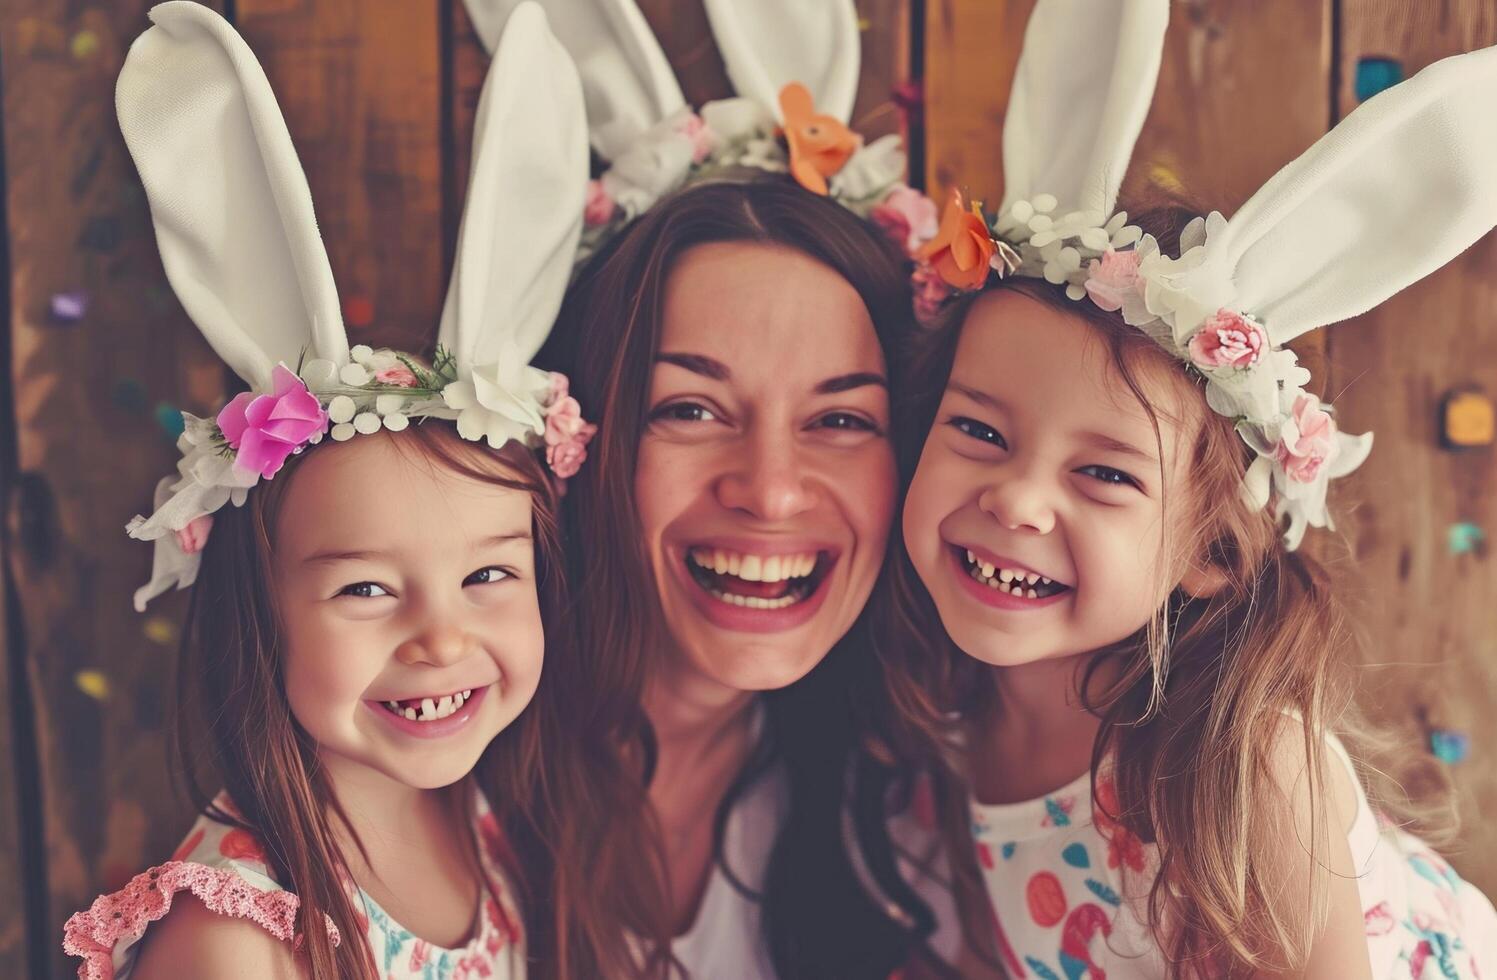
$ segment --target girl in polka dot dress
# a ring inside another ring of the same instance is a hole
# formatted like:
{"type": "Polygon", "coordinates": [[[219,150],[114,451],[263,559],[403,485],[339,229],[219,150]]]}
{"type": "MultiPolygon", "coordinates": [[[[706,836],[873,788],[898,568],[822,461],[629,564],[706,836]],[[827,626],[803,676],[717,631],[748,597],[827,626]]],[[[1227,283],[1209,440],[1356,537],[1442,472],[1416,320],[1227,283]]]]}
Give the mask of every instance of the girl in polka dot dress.
{"type": "Polygon", "coordinates": [[[85,980],[310,976],[322,980],[513,980],[526,974],[525,936],[516,869],[499,827],[518,810],[539,745],[533,713],[523,713],[540,680],[544,621],[562,608],[555,481],[577,470],[590,432],[563,378],[527,366],[558,310],[580,230],[588,151],[579,80],[537,5],[523,4],[512,15],[477,107],[473,177],[451,289],[432,359],[348,343],[306,184],[265,76],[245,43],[220,16],[198,3],[168,2],[151,10],[152,27],[131,47],[117,89],[121,128],[145,185],[167,274],[184,307],[216,351],[249,387],[212,418],[186,416],[179,473],[158,486],[156,513],[130,522],[130,535],[156,543],[152,581],[135,595],[138,608],[169,587],[192,587],[178,684],[178,753],[199,817],[175,855],[68,919],[63,942],[85,980]]]}
{"type": "Polygon", "coordinates": [[[1152,95],[1169,8],[1164,0],[1038,0],[1005,117],[1003,203],[995,215],[957,197],[921,257],[953,292],[909,366],[912,471],[894,580],[906,631],[887,630],[880,651],[911,726],[947,758],[949,843],[973,856],[966,890],[969,939],[1010,976],[1046,979],[1252,976],[1458,978],[1497,977],[1497,912],[1421,840],[1378,817],[1339,738],[1352,721],[1336,671],[1351,632],[1318,565],[1295,550],[1308,527],[1327,527],[1326,485],[1362,463],[1372,438],[1344,434],[1285,344],[1306,331],[1357,315],[1452,259],[1497,224],[1497,48],[1449,59],[1373,99],[1270,181],[1230,220],[1164,204],[1133,216],[1113,210],[1120,181],[1152,95]]]}

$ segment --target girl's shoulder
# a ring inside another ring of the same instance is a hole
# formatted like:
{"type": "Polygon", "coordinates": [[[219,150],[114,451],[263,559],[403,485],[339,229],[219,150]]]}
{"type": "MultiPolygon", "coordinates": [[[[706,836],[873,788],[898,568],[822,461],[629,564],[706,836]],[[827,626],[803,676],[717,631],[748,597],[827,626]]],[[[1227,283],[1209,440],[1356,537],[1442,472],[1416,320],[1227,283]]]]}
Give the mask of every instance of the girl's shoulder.
{"type": "MultiPolygon", "coordinates": [[[[78,976],[87,980],[124,979],[134,970],[147,929],[171,915],[171,924],[161,926],[162,939],[172,945],[190,943],[181,950],[210,957],[237,947],[253,957],[255,947],[263,947],[259,954],[274,961],[277,945],[294,948],[299,897],[282,887],[273,876],[261,844],[251,833],[206,813],[199,817],[170,860],[143,872],[116,891],[97,897],[90,907],[71,916],[64,928],[64,950],[83,959],[78,976]],[[186,926],[207,924],[217,919],[234,925],[206,931],[186,926]],[[256,934],[275,940],[271,945],[253,941],[256,934]]],[[[234,811],[226,796],[214,801],[214,810],[232,818],[234,811]]],[[[330,921],[326,924],[335,943],[338,933],[330,921]]]]}

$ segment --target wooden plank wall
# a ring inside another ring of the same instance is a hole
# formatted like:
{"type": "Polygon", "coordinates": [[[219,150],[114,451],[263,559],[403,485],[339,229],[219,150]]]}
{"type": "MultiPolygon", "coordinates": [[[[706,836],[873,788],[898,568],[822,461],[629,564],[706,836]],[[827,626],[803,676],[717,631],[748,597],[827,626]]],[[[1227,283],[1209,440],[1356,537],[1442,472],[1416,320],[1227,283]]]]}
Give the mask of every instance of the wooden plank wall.
{"type": "MultiPolygon", "coordinates": [[[[1481,818],[1497,807],[1497,610],[1497,572],[1488,556],[1497,522],[1497,471],[1492,450],[1454,453],[1438,448],[1437,417],[1441,396],[1453,387],[1471,385],[1497,396],[1497,236],[1489,235],[1456,263],[1368,315],[1295,345],[1334,400],[1347,430],[1377,432],[1372,457],[1337,498],[1348,541],[1323,540],[1313,548],[1333,565],[1342,588],[1360,612],[1373,666],[1362,672],[1361,698],[1370,711],[1424,751],[1433,727],[1469,737],[1471,758],[1452,767],[1463,825],[1451,853],[1457,869],[1489,893],[1497,892],[1497,825],[1481,818]]],[[[1362,58],[1395,58],[1405,78],[1440,57],[1497,43],[1497,10],[1486,0],[1410,5],[1393,0],[1175,0],[1156,100],[1142,133],[1124,194],[1153,187],[1177,191],[1230,215],[1259,185],[1356,106],[1356,71],[1362,58]]],[[[1001,198],[1001,129],[1022,33],[1034,0],[927,0],[925,8],[925,138],[927,187],[935,194],[957,185],[990,202],[1001,198]]]]}
{"type": "MultiPolygon", "coordinates": [[[[143,195],[114,120],[112,89],[128,45],[146,26],[150,0],[60,5],[50,0],[8,0],[0,24],[10,288],[6,402],[15,415],[14,454],[0,451],[0,486],[8,503],[2,568],[17,602],[3,650],[36,713],[32,730],[11,731],[16,693],[0,672],[7,722],[0,739],[0,976],[65,976],[73,970],[59,950],[60,925],[68,914],[172,850],[191,818],[169,779],[165,742],[175,644],[183,596],[163,597],[144,618],[130,608],[130,594],[147,576],[150,552],[121,533],[129,516],[148,507],[153,483],[175,465],[176,455],[162,421],[178,407],[202,415],[216,409],[229,389],[225,373],[182,313],[162,275],[143,195]],[[31,757],[41,791],[19,798],[12,756],[31,757]],[[52,315],[54,296],[86,295],[87,311],[77,319],[52,315]],[[37,852],[22,863],[24,816],[37,822],[37,852]],[[24,908],[29,885],[43,901],[24,908]]],[[[238,0],[229,13],[264,65],[303,161],[353,341],[418,349],[433,340],[467,178],[473,114],[488,61],[458,0],[381,4],[377,17],[352,0],[238,0]]],[[[865,71],[856,120],[870,134],[897,131],[903,124],[889,93],[909,77],[911,0],[862,0],[865,71]]],[[[730,94],[720,58],[708,38],[700,0],[646,0],[642,6],[694,102],[730,94]]]]}

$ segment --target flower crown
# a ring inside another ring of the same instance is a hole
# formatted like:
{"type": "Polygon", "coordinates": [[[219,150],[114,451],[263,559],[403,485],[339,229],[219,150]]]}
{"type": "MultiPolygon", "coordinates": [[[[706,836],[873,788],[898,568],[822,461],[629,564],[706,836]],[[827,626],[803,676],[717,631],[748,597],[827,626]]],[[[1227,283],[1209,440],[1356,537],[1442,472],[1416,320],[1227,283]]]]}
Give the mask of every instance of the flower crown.
{"type": "Polygon", "coordinates": [[[336,443],[380,431],[401,432],[413,422],[434,418],[453,420],[460,437],[498,449],[513,439],[543,453],[556,478],[566,480],[579,470],[597,426],[583,420],[578,402],[568,394],[568,378],[507,359],[461,378],[455,357],[440,345],[429,367],[407,353],[358,345],[350,348],[350,362],[340,367],[328,359],[306,359],[295,372],[282,363],[273,368],[271,392],[242,391],[209,420],[183,412],[184,428],[179,440],[178,478],[165,478],[157,492],[158,508],[150,518],[137,516],[127,524],[127,534],[142,541],[173,537],[180,552],[168,566],[155,568],[151,583],[137,593],[137,608],[172,584],[191,585],[216,512],[227,504],[242,506],[250,489],[280,472],[287,460],[330,437],[336,443]]]}
{"type": "Polygon", "coordinates": [[[1286,523],[1284,542],[1289,551],[1298,548],[1307,526],[1332,528],[1326,502],[1329,480],[1351,473],[1366,459],[1373,435],[1339,433],[1329,407],[1304,389],[1311,376],[1292,351],[1274,344],[1264,326],[1247,311],[1213,306],[1183,287],[1184,276],[1207,259],[1206,243],[1226,229],[1226,219],[1218,212],[1192,220],[1181,234],[1179,257],[1165,256],[1155,239],[1127,222],[1127,212],[1078,211],[1056,216],[1057,199],[1047,193],[1014,202],[991,221],[976,202],[966,208],[958,191],[945,208],[937,234],[916,251],[916,310],[923,321],[933,319],[951,290],[980,290],[991,276],[1026,275],[1063,287],[1070,300],[1088,300],[1143,332],[1205,381],[1205,398],[1212,411],[1235,420],[1237,433],[1256,454],[1243,482],[1244,499],[1256,510],[1275,500],[1275,518],[1286,523]]]}
{"type": "Polygon", "coordinates": [[[808,88],[793,81],[779,91],[782,126],[757,99],[738,97],[706,103],[698,113],[684,107],[639,135],[600,177],[588,183],[578,265],[597,252],[605,242],[666,195],[688,185],[720,178],[745,167],[793,177],[801,186],[818,195],[827,196],[859,216],[874,221],[910,254],[936,231],[938,210],[932,201],[903,183],[906,158],[899,135],[889,134],[865,145],[862,138],[834,116],[817,112],[808,88]]]}

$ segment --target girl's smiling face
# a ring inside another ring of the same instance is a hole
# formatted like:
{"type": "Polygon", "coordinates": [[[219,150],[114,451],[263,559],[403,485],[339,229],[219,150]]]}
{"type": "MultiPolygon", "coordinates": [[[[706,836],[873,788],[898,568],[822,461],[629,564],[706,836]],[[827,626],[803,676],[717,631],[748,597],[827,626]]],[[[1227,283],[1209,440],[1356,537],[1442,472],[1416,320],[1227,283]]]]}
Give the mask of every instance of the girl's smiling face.
{"type": "Polygon", "coordinates": [[[1189,449],[1200,424],[1199,411],[1189,415],[1184,373],[1163,357],[1141,356],[1130,360],[1131,374],[1158,415],[1158,431],[1116,367],[1107,340],[1086,320],[1011,289],[983,295],[973,304],[961,329],[952,371],[906,499],[902,526],[907,549],[954,642],[972,657],[1001,667],[1095,651],[1128,637],[1145,625],[1177,584],[1190,590],[1206,588],[1205,574],[1171,558],[1164,531],[1181,534],[1194,507],[1183,487],[1189,449]]]}
{"type": "MultiPolygon", "coordinates": [[[[285,690],[294,717],[318,745],[319,756],[335,773],[355,767],[373,771],[401,784],[422,789],[451,784],[469,772],[488,743],[528,705],[538,682],[544,644],[536,581],[530,494],[465,476],[382,433],[318,448],[300,464],[275,521],[272,560],[285,690]]],[[[501,477],[512,475],[488,450],[466,447],[474,467],[501,477]]]]}

